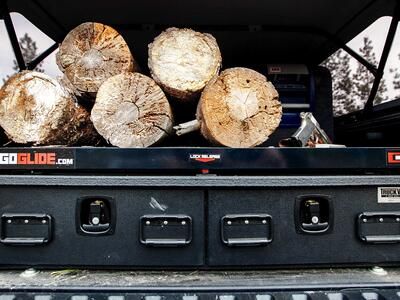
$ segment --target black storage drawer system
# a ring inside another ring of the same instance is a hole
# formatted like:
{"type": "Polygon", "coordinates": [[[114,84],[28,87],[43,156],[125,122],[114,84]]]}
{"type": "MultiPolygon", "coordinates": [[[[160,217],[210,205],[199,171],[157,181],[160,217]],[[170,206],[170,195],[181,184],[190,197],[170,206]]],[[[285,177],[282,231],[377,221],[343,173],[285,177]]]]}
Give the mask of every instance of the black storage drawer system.
{"type": "MultiPolygon", "coordinates": [[[[262,146],[249,149],[213,147],[197,133],[180,139],[171,138],[155,147],[133,149],[106,147],[17,147],[22,145],[13,144],[0,148],[0,267],[78,268],[191,269],[245,269],[291,267],[400,265],[400,150],[397,138],[388,137],[386,133],[396,128],[399,117],[397,109],[381,110],[372,106],[395,37],[400,8],[395,0],[367,1],[313,1],[299,6],[293,1],[171,1],[98,1],[93,5],[87,1],[28,1],[14,0],[0,2],[0,18],[4,21],[20,70],[33,69],[56,49],[73,27],[90,20],[112,26],[123,36],[134,54],[135,60],[147,76],[148,46],[163,30],[173,26],[209,33],[216,38],[223,58],[223,68],[240,67],[252,68],[267,76],[279,93],[283,108],[283,116],[279,127],[262,146]],[[362,118],[334,123],[332,110],[335,80],[321,62],[340,48],[371,72],[375,78],[362,118]],[[381,16],[393,16],[379,63],[376,67],[345,44],[381,16]],[[333,143],[345,143],[348,148],[279,148],[279,141],[290,137],[301,124],[301,112],[312,112],[333,143]],[[55,43],[32,61],[26,63],[21,53],[10,12],[23,14],[55,43]]],[[[195,117],[196,104],[179,107],[172,102],[176,123],[185,122],[195,117]]]]}
{"type": "Polygon", "coordinates": [[[290,267],[294,266],[395,265],[400,262],[400,205],[398,201],[399,181],[398,176],[326,176],[274,177],[186,176],[166,177],[92,176],[18,176],[3,177],[0,193],[1,236],[0,249],[0,267],[108,267],[125,268],[129,267],[146,268],[251,268],[290,267]]]}

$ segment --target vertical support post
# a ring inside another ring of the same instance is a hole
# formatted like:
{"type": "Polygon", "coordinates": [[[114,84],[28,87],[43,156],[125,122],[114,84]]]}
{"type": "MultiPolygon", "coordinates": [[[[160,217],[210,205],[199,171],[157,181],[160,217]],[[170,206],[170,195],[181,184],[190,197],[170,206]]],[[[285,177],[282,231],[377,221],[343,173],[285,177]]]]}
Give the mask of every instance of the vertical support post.
{"type": "Polygon", "coordinates": [[[396,33],[397,28],[400,20],[400,3],[397,2],[393,16],[385,43],[382,53],[377,72],[375,75],[375,79],[368,98],[363,111],[365,115],[369,115],[373,109],[373,104],[379,88],[382,78],[384,74],[384,71],[387,61],[396,33]]]}

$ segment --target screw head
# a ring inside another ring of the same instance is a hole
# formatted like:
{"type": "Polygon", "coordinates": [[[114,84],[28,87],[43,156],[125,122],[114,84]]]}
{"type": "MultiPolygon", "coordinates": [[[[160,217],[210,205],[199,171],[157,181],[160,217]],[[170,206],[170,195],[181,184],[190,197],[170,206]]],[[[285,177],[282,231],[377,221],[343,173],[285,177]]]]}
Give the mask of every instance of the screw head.
{"type": "Polygon", "coordinates": [[[46,224],[48,222],[46,220],[42,220],[42,224],[46,224]]]}
{"type": "Polygon", "coordinates": [[[24,271],[19,275],[22,277],[32,277],[38,274],[40,272],[35,269],[31,268],[29,269],[28,269],[24,271]]]}
{"type": "Polygon", "coordinates": [[[28,224],[29,222],[28,218],[27,220],[26,218],[24,221],[25,224],[28,224]]]}
{"type": "Polygon", "coordinates": [[[182,225],[186,225],[186,221],[182,221],[181,223],[182,225]]]}
{"type": "Polygon", "coordinates": [[[249,224],[249,220],[245,220],[244,222],[245,224],[249,224]]]}
{"type": "Polygon", "coordinates": [[[146,225],[150,225],[152,223],[150,221],[146,221],[145,223],[146,225]]]}
{"type": "Polygon", "coordinates": [[[267,220],[262,220],[262,224],[267,224],[267,220]]]}
{"type": "Polygon", "coordinates": [[[100,223],[100,219],[97,217],[93,217],[92,220],[93,225],[98,225],[100,223]]]}
{"type": "Polygon", "coordinates": [[[396,218],[396,222],[400,222],[400,218],[396,218]]]}
{"type": "Polygon", "coordinates": [[[168,221],[166,219],[163,223],[164,225],[168,225],[168,221]]]}
{"type": "Polygon", "coordinates": [[[363,218],[365,219],[361,220],[365,223],[367,222],[367,219],[363,218]]]}
{"type": "Polygon", "coordinates": [[[383,222],[383,218],[379,218],[379,222],[383,222]]]}
{"type": "Polygon", "coordinates": [[[10,224],[13,222],[11,220],[7,220],[7,223],[10,224]]]}
{"type": "Polygon", "coordinates": [[[230,225],[233,223],[231,221],[227,221],[227,224],[230,225]]]}
{"type": "Polygon", "coordinates": [[[377,275],[382,276],[387,275],[387,271],[381,267],[377,266],[376,266],[372,268],[371,271],[373,273],[377,275]]]}
{"type": "Polygon", "coordinates": [[[313,224],[318,224],[319,222],[319,218],[316,216],[314,216],[314,218],[313,216],[311,220],[313,224]]]}

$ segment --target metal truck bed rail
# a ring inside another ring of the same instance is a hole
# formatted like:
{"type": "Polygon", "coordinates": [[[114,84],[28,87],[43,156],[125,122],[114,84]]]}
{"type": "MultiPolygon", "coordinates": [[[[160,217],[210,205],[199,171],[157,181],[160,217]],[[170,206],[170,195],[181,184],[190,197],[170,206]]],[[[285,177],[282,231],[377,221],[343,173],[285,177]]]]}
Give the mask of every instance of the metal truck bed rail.
{"type": "Polygon", "coordinates": [[[197,299],[238,300],[307,299],[357,299],[361,300],[386,299],[400,299],[400,273],[399,269],[389,269],[374,268],[370,269],[316,269],[289,271],[270,271],[226,272],[184,271],[176,272],[90,271],[86,270],[42,271],[27,270],[23,272],[17,271],[0,271],[0,300],[13,299],[36,300],[43,299],[106,299],[113,300],[136,299],[150,300],[173,299],[193,300],[197,299]]]}

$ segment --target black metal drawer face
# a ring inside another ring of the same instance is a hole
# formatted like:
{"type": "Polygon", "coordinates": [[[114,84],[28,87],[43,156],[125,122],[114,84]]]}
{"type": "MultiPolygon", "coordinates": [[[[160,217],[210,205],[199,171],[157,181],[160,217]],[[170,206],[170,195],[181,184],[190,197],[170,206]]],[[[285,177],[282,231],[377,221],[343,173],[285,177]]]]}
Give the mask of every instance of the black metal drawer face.
{"type": "Polygon", "coordinates": [[[11,247],[3,243],[16,242],[15,238],[32,243],[49,240],[41,232],[36,232],[31,228],[25,227],[29,234],[24,236],[4,219],[1,227],[3,240],[0,244],[0,265],[17,266],[85,266],[100,267],[104,266],[127,267],[152,267],[157,268],[199,266],[204,266],[204,192],[200,190],[162,190],[96,188],[67,187],[63,188],[28,187],[24,188],[0,188],[0,214],[31,214],[44,213],[52,217],[52,238],[50,242],[38,247],[11,247]],[[97,199],[108,200],[110,215],[100,213],[96,210],[88,211],[81,216],[77,199],[88,199],[97,205],[97,199]],[[103,221],[111,229],[104,234],[95,231],[103,221]],[[86,231],[83,235],[80,226],[87,223],[93,225],[93,230],[83,226],[86,231]]]}
{"type": "Polygon", "coordinates": [[[277,213],[281,211],[281,204],[278,197],[275,201],[270,201],[268,194],[264,191],[232,190],[213,190],[209,191],[208,214],[208,263],[212,266],[239,266],[264,265],[274,259],[273,257],[278,249],[275,245],[277,237],[279,241],[279,233],[276,231],[282,221],[288,222],[288,220],[282,220],[277,213]]]}
{"type": "Polygon", "coordinates": [[[342,188],[304,188],[298,187],[257,190],[210,190],[208,196],[208,248],[207,262],[209,266],[222,267],[263,267],[327,265],[378,265],[384,263],[398,264],[400,248],[400,204],[393,203],[383,204],[377,202],[376,187],[342,188]],[[308,214],[300,214],[302,202],[298,199],[306,201],[304,208],[308,214]],[[361,213],[366,211],[379,211],[376,213],[361,213]],[[313,221],[317,215],[318,220],[313,221]]]}

